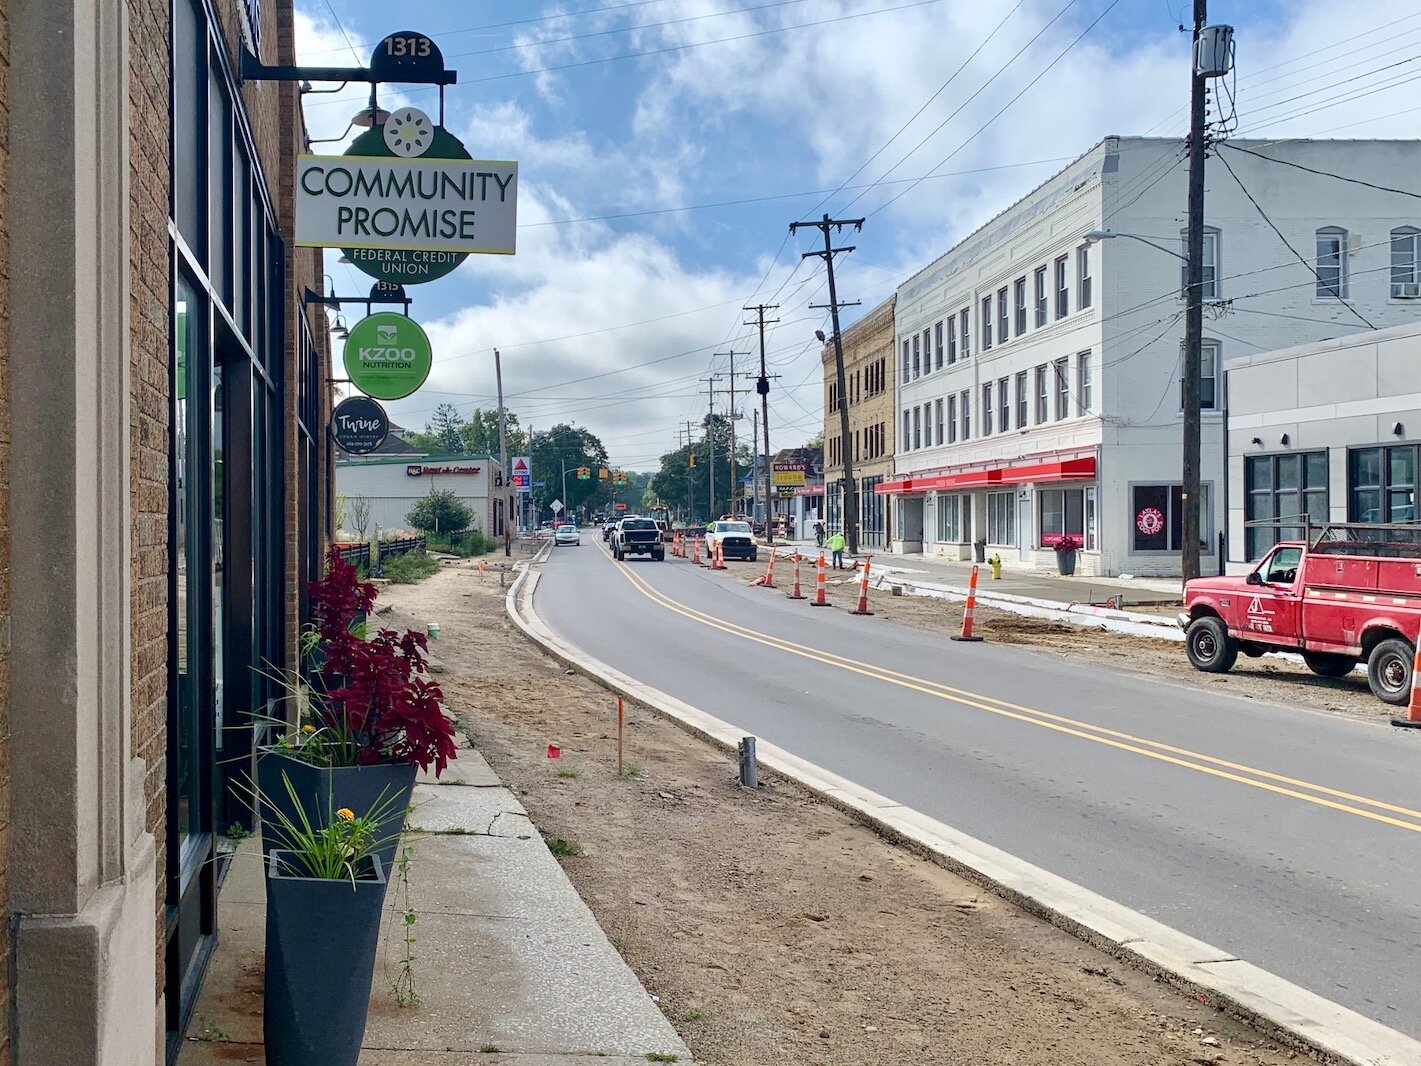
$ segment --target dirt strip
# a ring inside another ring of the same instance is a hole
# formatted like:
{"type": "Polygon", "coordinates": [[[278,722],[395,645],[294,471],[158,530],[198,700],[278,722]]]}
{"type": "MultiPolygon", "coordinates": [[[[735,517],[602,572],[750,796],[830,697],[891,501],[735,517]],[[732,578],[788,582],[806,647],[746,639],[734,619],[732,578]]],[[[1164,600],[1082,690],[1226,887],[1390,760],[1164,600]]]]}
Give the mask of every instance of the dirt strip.
{"type": "Polygon", "coordinates": [[[1246,1028],[1150,980],[973,885],[886,842],[842,813],[775,779],[754,793],[738,788],[726,756],[650,712],[627,708],[625,774],[616,774],[616,706],[605,690],[561,667],[523,639],[506,618],[498,577],[458,563],[420,585],[387,589],[381,599],[396,608],[379,619],[386,624],[440,623],[442,634],[435,646],[450,707],[505,782],[517,792],[541,831],[582,849],[563,865],[609,935],[701,1062],[718,1066],[765,1064],[1017,1064],[1104,1066],[1111,1064],[1276,1064],[1296,1059],[1246,1028]],[[560,745],[561,759],[548,759],[549,743],[560,745]]]}

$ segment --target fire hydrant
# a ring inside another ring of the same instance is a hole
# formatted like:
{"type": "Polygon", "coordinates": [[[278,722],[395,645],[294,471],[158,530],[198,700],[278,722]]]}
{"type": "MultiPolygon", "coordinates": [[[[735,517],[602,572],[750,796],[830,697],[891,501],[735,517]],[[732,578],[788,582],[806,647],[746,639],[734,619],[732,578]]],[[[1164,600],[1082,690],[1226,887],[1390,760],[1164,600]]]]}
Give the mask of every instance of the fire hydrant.
{"type": "Polygon", "coordinates": [[[1002,561],[999,554],[994,554],[991,558],[987,560],[991,568],[993,580],[1000,580],[1002,568],[1002,561]]]}

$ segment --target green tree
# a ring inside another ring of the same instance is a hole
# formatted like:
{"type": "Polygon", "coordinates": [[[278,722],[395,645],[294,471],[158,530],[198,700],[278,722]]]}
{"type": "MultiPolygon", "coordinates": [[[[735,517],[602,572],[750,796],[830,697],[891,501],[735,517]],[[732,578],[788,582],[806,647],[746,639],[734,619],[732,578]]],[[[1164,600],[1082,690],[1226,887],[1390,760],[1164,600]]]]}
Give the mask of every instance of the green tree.
{"type": "Polygon", "coordinates": [[[455,406],[449,403],[440,403],[425,426],[425,433],[429,436],[440,454],[457,454],[464,450],[462,432],[465,422],[455,406]]]}
{"type": "Polygon", "coordinates": [[[546,432],[536,433],[531,445],[533,481],[543,483],[543,488],[533,490],[533,501],[541,517],[551,517],[549,504],[559,498],[569,512],[584,513],[608,507],[611,499],[610,484],[599,479],[599,469],[609,466],[606,448],[597,436],[584,428],[559,423],[546,432]],[[588,468],[591,476],[586,480],[579,479],[576,472],[579,467],[588,468]],[[567,470],[565,498],[563,471],[567,470]]]}
{"type": "MultiPolygon", "coordinates": [[[[473,411],[463,425],[461,431],[461,448],[465,453],[499,456],[498,408],[486,409],[479,408],[473,411]]],[[[508,410],[505,417],[508,454],[510,458],[526,454],[527,434],[521,429],[517,415],[508,410]]]]}
{"type": "Polygon", "coordinates": [[[427,532],[454,532],[470,528],[473,523],[473,511],[459,500],[451,490],[435,490],[417,502],[407,514],[407,520],[414,528],[427,532]]]}
{"type": "MultiPolygon", "coordinates": [[[[707,416],[702,422],[702,439],[662,455],[660,469],[650,477],[648,491],[675,511],[689,518],[707,519],[729,512],[732,495],[729,454],[729,422],[722,416],[707,416]],[[710,452],[713,439],[715,455],[715,502],[709,501],[711,475],[710,452]],[[689,461],[694,454],[695,466],[689,461]]],[[[752,458],[748,447],[737,446],[737,477],[750,475],[752,458]]]]}

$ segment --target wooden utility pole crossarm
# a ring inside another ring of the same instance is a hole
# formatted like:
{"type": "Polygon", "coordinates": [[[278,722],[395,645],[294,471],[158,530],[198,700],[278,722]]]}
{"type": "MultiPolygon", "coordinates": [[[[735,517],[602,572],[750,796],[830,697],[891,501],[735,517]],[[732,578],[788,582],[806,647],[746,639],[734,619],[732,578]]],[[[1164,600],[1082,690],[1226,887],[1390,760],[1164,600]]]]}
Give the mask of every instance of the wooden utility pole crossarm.
{"type": "Polygon", "coordinates": [[[789,227],[792,235],[801,227],[820,229],[824,240],[824,249],[803,253],[802,258],[813,256],[823,258],[827,269],[829,294],[829,304],[825,305],[831,312],[836,368],[837,393],[839,400],[839,408],[844,487],[843,526],[848,549],[852,555],[858,552],[858,515],[857,488],[853,473],[847,401],[846,377],[839,320],[839,307],[858,303],[842,304],[838,301],[834,273],[834,254],[854,251],[854,246],[832,247],[831,229],[841,231],[846,224],[860,232],[865,219],[832,219],[826,212],[820,221],[810,223],[794,222],[789,227]]]}

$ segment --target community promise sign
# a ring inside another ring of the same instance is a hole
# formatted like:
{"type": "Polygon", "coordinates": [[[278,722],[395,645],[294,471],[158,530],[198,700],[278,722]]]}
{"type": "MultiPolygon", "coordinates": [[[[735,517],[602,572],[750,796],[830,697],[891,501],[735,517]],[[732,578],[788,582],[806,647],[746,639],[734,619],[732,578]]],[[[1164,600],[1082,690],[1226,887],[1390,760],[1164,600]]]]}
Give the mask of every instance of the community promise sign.
{"type": "MultiPolygon", "coordinates": [[[[454,159],[302,156],[297,170],[296,239],[297,245],[447,254],[514,254],[516,241],[517,163],[454,159]]],[[[385,263],[397,262],[405,257],[382,257],[385,263]]],[[[399,275],[381,280],[399,281],[399,275]]]]}

